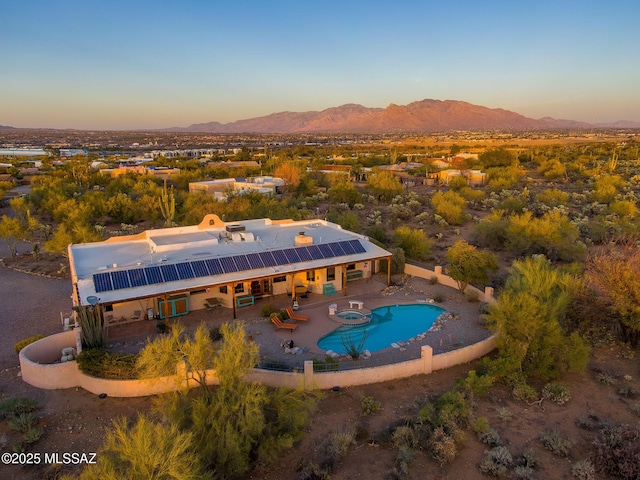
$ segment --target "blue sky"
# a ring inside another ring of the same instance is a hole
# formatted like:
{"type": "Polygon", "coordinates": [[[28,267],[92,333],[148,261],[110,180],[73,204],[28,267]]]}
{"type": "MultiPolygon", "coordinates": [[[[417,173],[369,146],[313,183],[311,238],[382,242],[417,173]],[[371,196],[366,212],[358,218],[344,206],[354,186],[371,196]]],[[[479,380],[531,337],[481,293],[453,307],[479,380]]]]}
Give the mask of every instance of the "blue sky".
{"type": "Polygon", "coordinates": [[[505,108],[533,118],[548,116],[594,122],[640,119],[640,3],[633,1],[449,1],[266,1],[180,0],[171,1],[3,0],[0,5],[0,124],[13,126],[94,129],[158,128],[212,121],[228,122],[283,111],[319,110],[348,103],[358,103],[368,107],[385,107],[390,103],[405,104],[427,98],[460,100],[493,108],[505,108]]]}

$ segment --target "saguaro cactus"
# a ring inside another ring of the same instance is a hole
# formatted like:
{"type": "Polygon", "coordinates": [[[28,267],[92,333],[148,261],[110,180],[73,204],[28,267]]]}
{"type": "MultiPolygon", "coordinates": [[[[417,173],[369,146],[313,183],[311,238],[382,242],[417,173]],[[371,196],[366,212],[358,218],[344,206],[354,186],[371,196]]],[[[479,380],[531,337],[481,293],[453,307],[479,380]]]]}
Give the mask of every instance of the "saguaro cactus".
{"type": "Polygon", "coordinates": [[[172,186],[170,190],[167,187],[167,183],[165,179],[159,202],[160,209],[162,215],[165,220],[165,226],[170,227],[173,225],[173,221],[175,214],[175,197],[172,186]]]}

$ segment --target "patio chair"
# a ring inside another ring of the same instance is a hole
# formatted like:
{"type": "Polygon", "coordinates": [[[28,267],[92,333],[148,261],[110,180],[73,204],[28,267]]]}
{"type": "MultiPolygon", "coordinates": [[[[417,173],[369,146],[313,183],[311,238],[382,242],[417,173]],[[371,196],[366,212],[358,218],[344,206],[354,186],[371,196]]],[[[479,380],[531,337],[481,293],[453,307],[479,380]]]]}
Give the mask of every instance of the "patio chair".
{"type": "Polygon", "coordinates": [[[279,329],[287,329],[291,332],[296,329],[299,325],[291,324],[286,324],[281,321],[277,313],[273,313],[270,318],[273,324],[279,329]]]}
{"type": "Polygon", "coordinates": [[[309,316],[301,315],[297,314],[293,309],[292,307],[287,307],[286,311],[290,319],[297,321],[307,321],[311,318],[309,316]]]}

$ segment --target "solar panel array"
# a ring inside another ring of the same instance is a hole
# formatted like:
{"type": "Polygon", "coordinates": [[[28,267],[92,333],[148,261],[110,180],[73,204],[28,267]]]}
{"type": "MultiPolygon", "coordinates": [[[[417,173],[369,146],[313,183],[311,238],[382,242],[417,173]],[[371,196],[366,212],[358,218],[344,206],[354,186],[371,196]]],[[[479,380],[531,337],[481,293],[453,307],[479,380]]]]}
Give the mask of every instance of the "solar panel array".
{"type": "Polygon", "coordinates": [[[94,274],[93,277],[96,293],[162,283],[250,270],[315,260],[334,258],[340,256],[367,252],[359,240],[349,240],[318,245],[304,246],[264,252],[244,254],[218,258],[191,261],[174,264],[169,264],[94,274]]]}

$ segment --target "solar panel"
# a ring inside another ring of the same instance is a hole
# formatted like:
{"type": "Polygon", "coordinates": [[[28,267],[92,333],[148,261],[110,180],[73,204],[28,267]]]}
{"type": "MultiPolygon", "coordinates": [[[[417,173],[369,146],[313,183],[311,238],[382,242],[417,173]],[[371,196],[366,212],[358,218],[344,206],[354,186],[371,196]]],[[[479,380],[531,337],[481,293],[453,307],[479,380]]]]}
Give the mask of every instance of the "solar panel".
{"type": "Polygon", "coordinates": [[[203,260],[199,260],[191,262],[191,266],[196,277],[200,277],[209,276],[210,274],[205,261],[203,260]]]}
{"type": "Polygon", "coordinates": [[[93,275],[93,279],[96,292],[100,292],[109,291],[113,290],[111,279],[111,275],[108,273],[99,273],[93,275]]]}
{"type": "Polygon", "coordinates": [[[341,241],[343,242],[339,242],[339,244],[343,249],[345,252],[345,254],[354,254],[356,253],[354,248],[350,245],[349,241],[341,241]]]}
{"type": "Polygon", "coordinates": [[[176,267],[172,264],[167,264],[169,265],[160,265],[160,270],[161,268],[163,279],[164,277],[165,282],[177,281],[179,278],[176,267]]]}
{"type": "Polygon", "coordinates": [[[359,240],[352,240],[348,242],[354,249],[356,254],[357,253],[365,253],[366,251],[366,249],[364,248],[359,240]]]}
{"type": "Polygon", "coordinates": [[[317,245],[313,245],[306,247],[308,252],[313,260],[318,260],[324,258],[322,253],[317,245]]]}
{"type": "Polygon", "coordinates": [[[194,278],[195,275],[194,275],[193,271],[189,262],[183,262],[175,265],[180,279],[183,280],[194,278]]]}
{"type": "Polygon", "coordinates": [[[340,246],[339,242],[336,242],[329,244],[329,246],[333,252],[335,257],[345,255],[345,253],[341,246],[340,246]]]}
{"type": "Polygon", "coordinates": [[[138,287],[142,286],[147,285],[147,282],[143,268],[139,268],[137,269],[127,270],[132,288],[133,287],[138,287]]]}
{"type": "Polygon", "coordinates": [[[152,284],[165,283],[159,266],[152,266],[145,268],[145,273],[147,278],[148,284],[152,284]]]}
{"type": "Polygon", "coordinates": [[[282,250],[282,253],[286,256],[287,260],[287,263],[297,263],[301,261],[295,248],[290,248],[282,250]]]}
{"type": "Polygon", "coordinates": [[[238,271],[243,271],[252,269],[246,257],[246,255],[238,255],[233,257],[233,261],[234,260],[237,267],[238,271]]]}
{"type": "Polygon", "coordinates": [[[310,253],[307,248],[308,247],[297,247],[295,250],[299,257],[300,257],[301,261],[308,261],[312,260],[311,254],[310,253]]]}
{"type": "Polygon", "coordinates": [[[323,258],[331,258],[335,257],[334,253],[333,252],[328,244],[322,244],[317,246],[320,250],[323,256],[323,258]]]}
{"type": "MultiPolygon", "coordinates": [[[[271,252],[261,252],[258,254],[262,261],[265,267],[270,267],[278,265],[278,262],[274,257],[271,252]]],[[[286,261],[286,256],[285,259],[286,261]]]]}
{"type": "Polygon", "coordinates": [[[220,275],[224,273],[224,268],[223,270],[222,265],[219,259],[209,259],[205,261],[205,262],[211,275],[220,275]]]}
{"type": "Polygon", "coordinates": [[[126,271],[114,271],[110,273],[113,285],[113,289],[116,290],[123,289],[131,287],[130,281],[126,271]]]}
{"type": "Polygon", "coordinates": [[[246,258],[248,261],[251,269],[257,269],[264,268],[264,264],[259,254],[255,253],[251,253],[246,255],[246,258]]]}
{"type": "Polygon", "coordinates": [[[276,250],[272,252],[271,252],[276,262],[277,262],[276,265],[285,265],[291,263],[288,259],[284,252],[281,250],[276,250]]]}
{"type": "Polygon", "coordinates": [[[238,271],[238,269],[235,264],[234,261],[233,257],[224,257],[219,259],[223,269],[224,273],[232,273],[238,271]]]}

